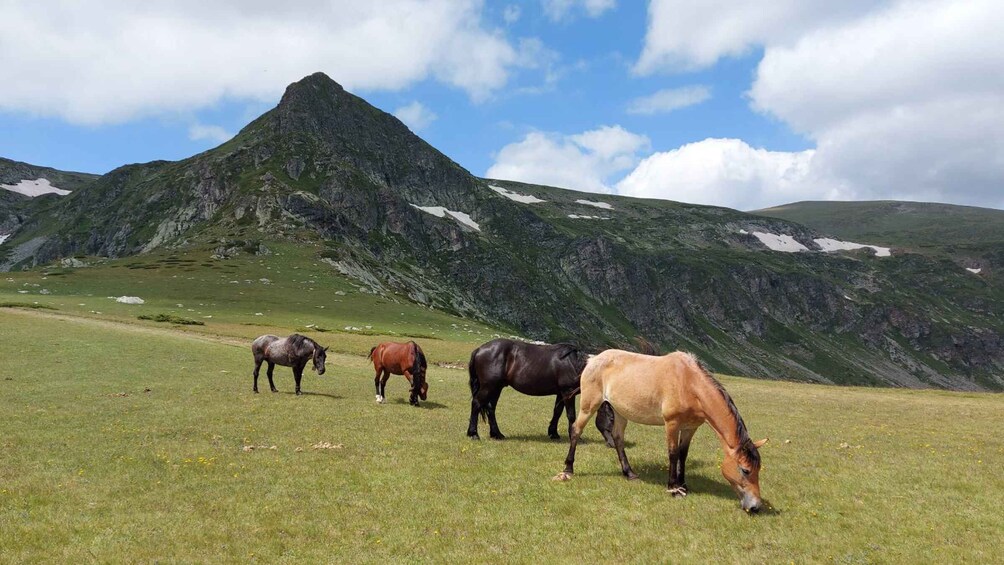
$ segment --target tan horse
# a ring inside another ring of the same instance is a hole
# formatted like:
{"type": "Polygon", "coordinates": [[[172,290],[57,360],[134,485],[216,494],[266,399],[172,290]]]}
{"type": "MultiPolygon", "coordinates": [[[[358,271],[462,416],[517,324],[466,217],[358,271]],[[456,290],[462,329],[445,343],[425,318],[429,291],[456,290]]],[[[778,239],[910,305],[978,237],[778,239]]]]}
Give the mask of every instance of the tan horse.
{"type": "Polygon", "coordinates": [[[584,428],[597,412],[597,425],[611,447],[615,447],[624,476],[632,480],[638,477],[631,469],[624,448],[624,431],[629,421],[650,425],[664,425],[669,455],[669,472],[668,489],[675,496],[686,496],[685,464],[690,442],[698,427],[707,422],[719,437],[725,458],[720,470],[739,496],[743,510],[756,514],[762,506],[759,485],[760,456],[758,450],[768,440],[752,441],[731,397],[692,354],[676,352],[661,356],[652,356],[611,349],[591,358],[582,374],[580,410],[573,425],[565,470],[554,480],[567,480],[572,477],[576,446],[584,428]]]}

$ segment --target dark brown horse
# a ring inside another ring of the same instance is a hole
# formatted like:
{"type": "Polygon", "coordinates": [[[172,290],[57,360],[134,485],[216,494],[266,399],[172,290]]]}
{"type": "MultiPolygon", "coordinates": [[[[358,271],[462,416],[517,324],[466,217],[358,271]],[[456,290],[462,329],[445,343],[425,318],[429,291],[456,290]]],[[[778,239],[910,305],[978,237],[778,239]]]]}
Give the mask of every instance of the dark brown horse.
{"type": "Polygon", "coordinates": [[[423,400],[427,400],[428,384],[426,377],[427,367],[427,361],[423,351],[414,341],[405,343],[387,342],[381,343],[371,349],[368,357],[373,361],[375,370],[376,403],[381,404],[385,403],[385,390],[386,384],[391,374],[403,375],[410,383],[410,403],[415,406],[419,405],[419,397],[423,400]]]}
{"type": "Polygon", "coordinates": [[[272,335],[264,335],[255,339],[251,347],[254,358],[255,366],[253,374],[254,379],[253,392],[258,393],[257,384],[261,363],[268,362],[267,375],[271,391],[277,392],[273,380],[273,371],[275,365],[287,366],[292,368],[295,380],[296,394],[301,395],[301,382],[303,370],[309,361],[313,362],[313,369],[320,375],[324,375],[327,348],[323,348],[313,340],[300,334],[293,334],[286,338],[282,338],[272,335]]]}
{"type": "Polygon", "coordinates": [[[497,403],[502,390],[509,385],[519,392],[533,396],[556,396],[552,419],[548,428],[548,436],[558,440],[557,424],[564,406],[570,427],[575,415],[575,394],[579,386],[580,374],[585,365],[585,356],[575,346],[567,344],[549,345],[537,345],[505,339],[497,339],[480,346],[471,355],[469,366],[469,383],[472,395],[472,405],[467,436],[478,439],[478,415],[487,420],[490,427],[490,438],[501,440],[505,438],[499,429],[495,415],[497,403]]]}

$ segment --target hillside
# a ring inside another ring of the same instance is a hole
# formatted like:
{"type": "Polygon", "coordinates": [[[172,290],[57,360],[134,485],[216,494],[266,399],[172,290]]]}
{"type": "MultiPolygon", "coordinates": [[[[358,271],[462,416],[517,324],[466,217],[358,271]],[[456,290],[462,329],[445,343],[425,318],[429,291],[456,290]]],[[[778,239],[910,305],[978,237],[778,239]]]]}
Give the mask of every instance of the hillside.
{"type": "Polygon", "coordinates": [[[866,241],[926,253],[935,253],[978,260],[982,259],[994,265],[1004,266],[1004,210],[944,204],[894,201],[839,202],[820,202],[806,201],[755,211],[755,214],[797,222],[818,231],[854,241],[866,241]]]}
{"type": "Polygon", "coordinates": [[[321,73],[290,85],[277,107],[250,123],[232,141],[179,162],[157,162],[120,167],[43,209],[33,210],[0,247],[0,267],[15,270],[43,265],[65,257],[125,257],[160,250],[200,250],[206,260],[223,261],[283,242],[293,242],[312,254],[303,260],[323,260],[373,294],[434,308],[537,339],[577,341],[590,347],[627,346],[639,335],[666,349],[690,349],[721,371],[760,377],[833,383],[999,390],[1004,387],[1004,292],[991,274],[976,276],[944,256],[898,253],[882,258],[867,250],[823,253],[820,240],[833,232],[728,209],[594,194],[475,177],[415,135],[401,121],[358,98],[321,73]],[[779,241],[805,251],[791,254],[770,249],[779,241]]]}

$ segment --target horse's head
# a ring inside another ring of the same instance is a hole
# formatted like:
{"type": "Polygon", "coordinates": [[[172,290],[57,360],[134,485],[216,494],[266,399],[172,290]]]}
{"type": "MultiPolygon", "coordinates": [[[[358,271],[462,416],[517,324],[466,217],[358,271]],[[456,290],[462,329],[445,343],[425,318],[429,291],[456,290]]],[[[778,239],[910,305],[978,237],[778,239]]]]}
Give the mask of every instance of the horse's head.
{"type": "Polygon", "coordinates": [[[313,364],[313,368],[319,375],[323,375],[325,371],[326,353],[328,349],[327,347],[323,348],[315,347],[312,358],[313,364]]]}
{"type": "Polygon", "coordinates": [[[427,400],[428,387],[426,368],[420,366],[413,374],[411,391],[410,404],[418,406],[418,397],[423,401],[427,400]]]}
{"type": "Polygon", "coordinates": [[[739,496],[743,510],[752,513],[758,513],[762,506],[759,484],[760,458],[757,450],[769,440],[765,439],[754,442],[747,440],[747,443],[731,450],[727,450],[721,468],[724,478],[728,481],[739,496]]]}

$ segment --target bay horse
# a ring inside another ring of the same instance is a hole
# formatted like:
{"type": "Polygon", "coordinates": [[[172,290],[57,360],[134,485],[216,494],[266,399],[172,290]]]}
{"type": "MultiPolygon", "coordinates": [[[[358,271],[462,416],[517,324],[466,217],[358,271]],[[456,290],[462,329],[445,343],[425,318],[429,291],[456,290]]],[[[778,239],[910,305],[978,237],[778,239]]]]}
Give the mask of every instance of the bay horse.
{"type": "Polygon", "coordinates": [[[317,342],[305,336],[298,334],[293,334],[286,338],[280,338],[274,335],[262,335],[254,340],[251,347],[255,362],[253,392],[258,393],[258,380],[260,368],[263,362],[268,362],[267,375],[271,391],[277,392],[273,379],[273,371],[275,365],[291,367],[294,375],[296,396],[301,394],[301,382],[303,370],[310,360],[313,364],[312,369],[322,376],[325,372],[326,352],[328,348],[321,347],[317,342]]]}
{"type": "Polygon", "coordinates": [[[469,385],[473,396],[467,437],[478,439],[478,415],[487,420],[490,428],[490,437],[499,440],[505,439],[498,426],[495,413],[500,394],[507,385],[520,392],[532,396],[556,396],[552,419],[548,428],[548,435],[553,439],[559,439],[557,424],[564,407],[570,427],[574,417],[575,399],[579,384],[579,376],[585,364],[578,348],[571,344],[538,345],[506,339],[496,339],[481,346],[472,352],[469,364],[469,385]]]}
{"type": "Polygon", "coordinates": [[[664,425],[669,458],[668,490],[675,496],[686,496],[685,465],[690,442],[698,427],[707,422],[719,438],[724,455],[721,471],[739,497],[742,509],[749,513],[757,513],[762,507],[759,484],[760,457],[758,449],[768,440],[752,441],[733,401],[724,388],[694,356],[685,352],[675,352],[660,357],[612,349],[591,358],[582,373],[580,410],[570,432],[570,444],[564,470],[554,480],[568,480],[572,477],[576,447],[584,428],[596,413],[596,425],[611,447],[615,447],[623,475],[630,480],[638,479],[629,464],[624,448],[624,432],[629,421],[650,425],[664,425]]]}
{"type": "Polygon", "coordinates": [[[419,396],[423,401],[427,400],[428,384],[426,377],[427,369],[427,361],[423,351],[414,340],[406,343],[387,342],[381,343],[371,349],[367,357],[373,361],[376,374],[374,381],[376,389],[376,402],[382,405],[385,401],[385,388],[391,374],[403,375],[411,385],[409,403],[415,406],[419,405],[419,396]]]}

